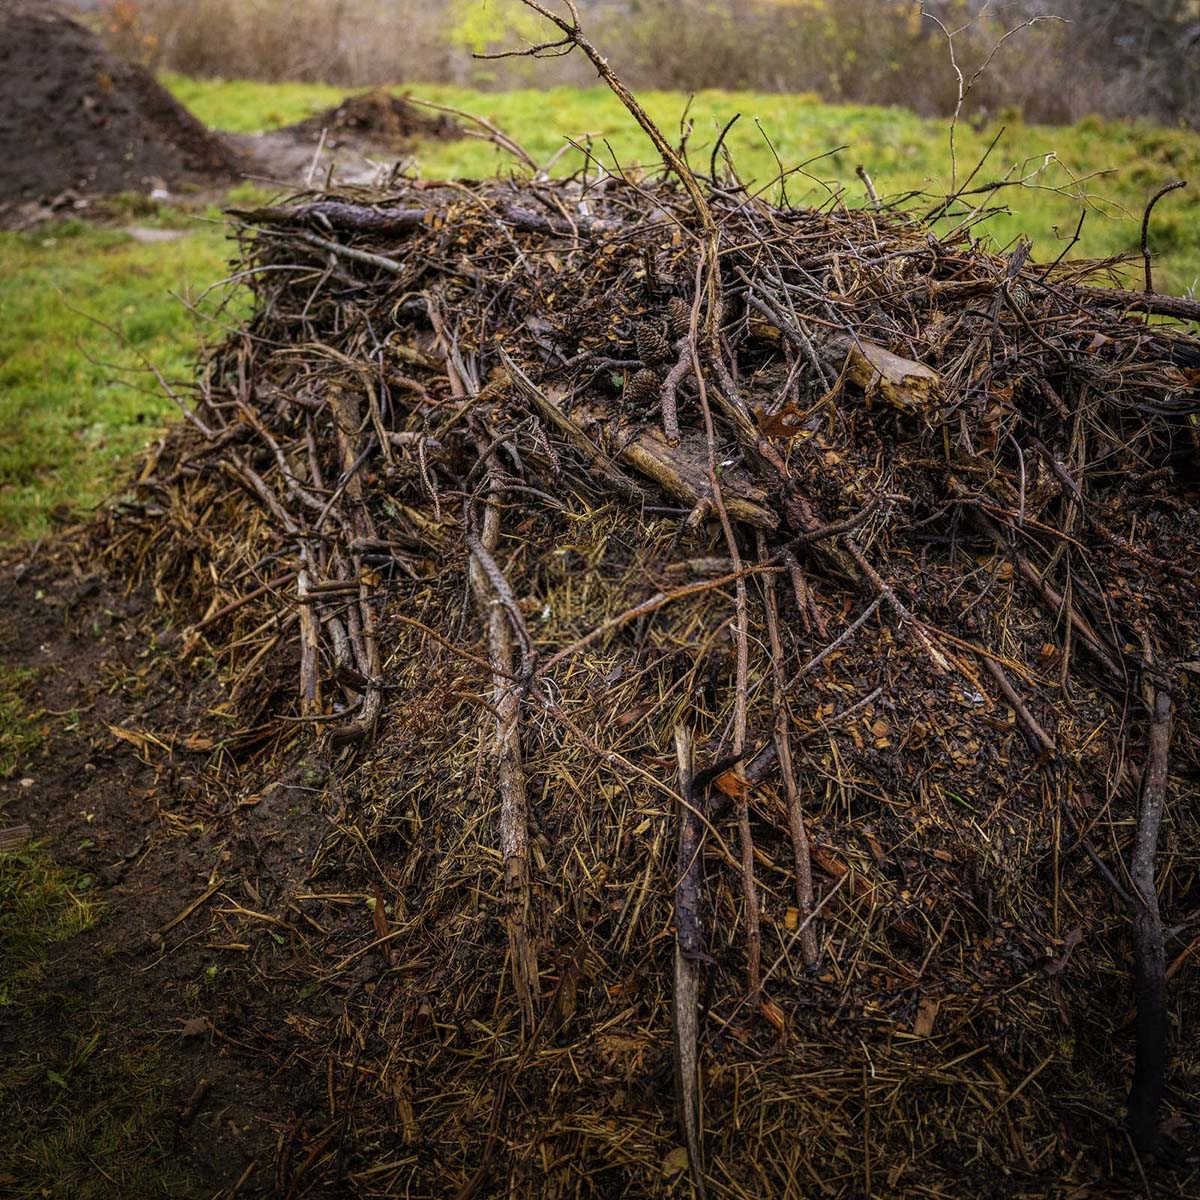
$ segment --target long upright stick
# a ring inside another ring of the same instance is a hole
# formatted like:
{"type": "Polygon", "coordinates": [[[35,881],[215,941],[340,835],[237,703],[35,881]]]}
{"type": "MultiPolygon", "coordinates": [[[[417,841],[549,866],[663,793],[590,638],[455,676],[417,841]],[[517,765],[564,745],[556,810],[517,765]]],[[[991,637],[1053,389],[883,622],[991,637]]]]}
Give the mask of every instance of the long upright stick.
{"type": "Polygon", "coordinates": [[[1160,1108],[1164,1092],[1168,1057],[1165,956],[1162,923],[1155,881],[1155,859],[1167,785],[1171,708],[1171,698],[1167,691],[1153,686],[1148,689],[1152,705],[1152,719],[1148,739],[1148,759],[1144,778],[1141,807],[1130,871],[1135,890],[1133,928],[1136,1049],[1134,1074],[1128,1101],[1128,1125],[1136,1148],[1145,1154],[1153,1151],[1157,1145],[1160,1108]]]}
{"type": "MultiPolygon", "coordinates": [[[[810,917],[813,911],[813,886],[810,848],[804,821],[803,807],[796,781],[790,746],[790,719],[787,707],[782,648],[779,634],[778,603],[775,577],[769,576],[764,583],[766,620],[771,656],[774,687],[774,740],[785,791],[793,852],[796,903],[801,923],[800,945],[806,966],[813,967],[818,960],[818,945],[810,917]]],[[[766,561],[765,540],[760,533],[758,540],[759,558],[766,561]]]]}
{"type": "MultiPolygon", "coordinates": [[[[480,554],[472,552],[469,569],[470,582],[482,615],[486,615],[493,677],[493,704],[496,722],[494,748],[498,761],[498,783],[501,801],[500,838],[504,875],[505,915],[514,985],[526,1030],[532,1030],[535,1020],[535,1000],[539,991],[539,975],[536,956],[529,934],[530,893],[528,867],[528,810],[519,731],[520,685],[515,682],[515,661],[511,622],[491,583],[480,554]]],[[[494,483],[485,510],[479,546],[490,557],[497,548],[500,530],[500,513],[494,483]]]]}
{"type": "Polygon", "coordinates": [[[683,725],[677,725],[674,732],[681,797],[680,820],[675,896],[674,1017],[673,1021],[676,1092],[679,1119],[684,1134],[692,1179],[698,1196],[704,1198],[698,1059],[700,965],[705,952],[700,912],[702,828],[692,792],[693,756],[691,734],[683,725]]]}

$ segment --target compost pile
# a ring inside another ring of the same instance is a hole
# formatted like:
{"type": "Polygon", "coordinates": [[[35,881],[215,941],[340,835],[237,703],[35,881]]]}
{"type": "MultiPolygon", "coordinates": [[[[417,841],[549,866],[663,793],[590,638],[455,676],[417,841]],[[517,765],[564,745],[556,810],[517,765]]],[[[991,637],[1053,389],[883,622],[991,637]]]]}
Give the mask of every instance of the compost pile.
{"type": "MultiPolygon", "coordinates": [[[[285,967],[332,998],[329,1020],[295,1020],[296,1053],[329,1088],[329,1132],[284,1155],[292,1193],[341,1176],[361,1195],[946,1195],[1112,1195],[1130,1168],[1123,1114],[1138,1047],[1141,1086],[1129,1118],[1140,1143],[1190,1141],[1200,1072],[1192,1037],[1174,1032],[1165,1100],[1157,1105],[1163,975],[1171,1021],[1196,1029],[1197,724],[1200,342],[1184,321],[1190,303],[1113,289],[1101,263],[1034,263],[899,213],[789,207],[712,176],[625,178],[601,172],[563,180],[404,186],[385,195],[309,195],[237,216],[253,315],[204,357],[187,421],[145,464],[137,497],[114,514],[113,539],[193,621],[185,648],[214,655],[238,704],[244,757],[310,725],[334,770],[322,796],[338,827],[314,858],[285,967]],[[1163,911],[1165,961],[1131,987],[1136,945],[1153,957],[1155,902],[1163,911]],[[374,899],[374,928],[339,923],[350,881],[374,899]],[[1147,812],[1162,800],[1167,816],[1147,878],[1147,812]]],[[[1166,1155],[1169,1179],[1195,1181],[1196,1163],[1166,1155]]]]}

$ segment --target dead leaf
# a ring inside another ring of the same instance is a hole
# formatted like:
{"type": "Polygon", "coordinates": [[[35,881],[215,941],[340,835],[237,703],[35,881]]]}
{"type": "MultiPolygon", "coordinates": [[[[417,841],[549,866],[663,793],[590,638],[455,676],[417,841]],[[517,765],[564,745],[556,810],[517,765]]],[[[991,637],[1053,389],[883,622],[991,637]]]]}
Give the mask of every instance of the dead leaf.
{"type": "Polygon", "coordinates": [[[679,1174],[688,1169],[688,1153],[686,1147],[677,1146],[664,1158],[662,1170],[664,1175],[674,1175],[679,1174]]]}
{"type": "Polygon", "coordinates": [[[1061,955],[1056,958],[1051,958],[1048,964],[1043,968],[1046,974],[1055,975],[1061,972],[1067,964],[1075,947],[1079,945],[1083,939],[1082,927],[1074,927],[1063,938],[1063,950],[1061,955]]]}
{"type": "Polygon", "coordinates": [[[110,724],[107,727],[113,736],[135,747],[144,757],[149,758],[152,749],[160,749],[169,753],[170,747],[154,735],[147,732],[124,728],[110,724]]]}
{"type": "Polygon", "coordinates": [[[838,858],[819,847],[813,847],[811,853],[812,860],[821,870],[835,878],[840,878],[848,872],[849,868],[838,858]]]}
{"type": "Polygon", "coordinates": [[[747,797],[751,790],[752,786],[736,768],[729,768],[714,780],[714,786],[725,795],[732,799],[742,799],[747,797]]]}
{"type": "Polygon", "coordinates": [[[377,937],[383,939],[388,936],[389,928],[383,898],[377,885],[374,892],[374,903],[372,907],[372,919],[377,937]]]}

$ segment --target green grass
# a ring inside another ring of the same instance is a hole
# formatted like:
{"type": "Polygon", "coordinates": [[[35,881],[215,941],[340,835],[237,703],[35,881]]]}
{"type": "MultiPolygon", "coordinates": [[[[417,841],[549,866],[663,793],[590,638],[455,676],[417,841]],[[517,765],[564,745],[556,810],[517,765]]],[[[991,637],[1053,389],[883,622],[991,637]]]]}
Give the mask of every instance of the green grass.
{"type": "MultiPolygon", "coordinates": [[[[167,375],[185,375],[200,334],[172,293],[205,286],[224,274],[225,246],[219,226],[166,210],[138,222],[184,225],[188,236],[167,245],[140,245],[115,228],[97,229],[75,222],[31,234],[0,234],[0,540],[42,535],[58,516],[90,509],[112,488],[133,455],[175,410],[141,366],[147,359],[167,375]]],[[[1026,126],[1017,119],[1007,128],[978,179],[1000,178],[1013,164],[1042,168],[1033,187],[1007,189],[1000,195],[1012,209],[986,225],[998,246],[1026,233],[1043,259],[1059,254],[1086,204],[1089,211],[1075,254],[1100,257],[1137,252],[1139,219],[1148,195],[1172,178],[1191,178],[1191,187],[1165,198],[1151,226],[1158,288],[1183,293],[1200,279],[1200,135],[1143,124],[1086,120],[1067,128],[1026,126]]],[[[788,185],[793,203],[822,203],[840,183],[850,204],[864,201],[854,167],[863,163],[883,195],[918,189],[941,194],[950,184],[947,122],[922,120],[903,110],[821,104],[814,97],[703,92],[691,104],[693,158],[705,165],[718,128],[735,113],[743,114],[727,140],[743,179],[769,181],[777,168],[756,119],[788,166],[824,154],[788,185]]],[[[545,162],[569,137],[590,138],[602,161],[653,161],[652,147],[606,89],[488,93],[444,86],[411,88],[418,95],[489,117],[522,141],[536,160],[545,162]]],[[[194,80],[168,75],[166,83],[201,119],[218,128],[242,132],[288,125],[338,101],[347,91],[329,86],[194,80]]],[[[472,177],[513,170],[513,161],[488,142],[421,142],[414,149],[415,168],[426,177],[472,177]]],[[[652,116],[674,135],[686,101],[679,93],[650,93],[642,97],[652,116]]],[[[957,138],[960,174],[974,165],[1000,127],[975,130],[963,125],[957,138]]],[[[573,151],[559,159],[556,170],[573,170],[580,157],[573,151]]]]}
{"type": "Polygon", "coordinates": [[[185,376],[197,340],[192,318],[176,295],[222,277],[227,250],[220,224],[192,220],[179,241],[144,245],[118,229],[97,229],[76,221],[24,234],[0,234],[0,490],[0,536],[37,537],[45,533],[56,515],[67,516],[95,506],[122,476],[132,454],[154,437],[173,408],[144,364],[151,363],[166,375],[185,376]]]}
{"type": "Polygon", "coordinates": [[[41,742],[42,736],[26,707],[24,694],[35,675],[34,670],[0,667],[0,780],[8,779],[27,763],[41,742]]]}
{"type": "MultiPolygon", "coordinates": [[[[1151,244],[1158,258],[1156,284],[1162,291],[1185,292],[1200,280],[1200,134],[1135,122],[1109,122],[1091,117],[1067,128],[1026,125],[1014,115],[974,183],[992,182],[1017,167],[1015,179],[1040,168],[1030,187],[1004,189],[998,198],[1013,211],[993,218],[985,227],[996,244],[1004,245],[1022,233],[1032,238],[1040,258],[1055,258],[1074,231],[1083,205],[1090,208],[1075,255],[1102,257],[1138,252],[1140,219],[1148,197],[1163,184],[1177,178],[1191,179],[1191,187],[1164,200],[1154,214],[1151,244]]],[[[848,204],[862,204],[865,192],[854,171],[864,164],[881,196],[917,190],[943,194],[950,186],[949,124],[892,108],[823,104],[811,96],[704,91],[691,101],[692,155],[705,169],[718,129],[737,112],[742,114],[726,141],[742,178],[767,182],[777,171],[764,131],[787,167],[824,154],[788,186],[793,203],[821,203],[829,197],[826,185],[845,187],[848,204]]],[[[607,88],[489,93],[454,87],[405,85],[414,95],[488,117],[517,138],[539,162],[546,161],[569,138],[592,136],[595,154],[609,165],[654,161],[651,145],[607,88]]],[[[323,86],[166,78],[167,85],[208,124],[233,131],[267,130],[311,115],[349,93],[323,86]]],[[[471,139],[454,142],[424,142],[415,151],[417,168],[425,177],[476,177],[510,169],[513,160],[485,141],[471,139]]],[[[959,178],[972,169],[1005,123],[998,121],[978,131],[963,123],[956,133],[959,178]]],[[[640,97],[652,117],[670,134],[676,135],[687,99],[678,93],[650,92],[640,97]]],[[[581,157],[569,152],[555,169],[575,170],[581,157]]]]}
{"type": "Polygon", "coordinates": [[[0,851],[0,1014],[38,982],[42,965],[51,946],[90,927],[96,920],[96,906],[86,898],[92,878],[59,869],[37,845],[21,851],[0,851]]]}

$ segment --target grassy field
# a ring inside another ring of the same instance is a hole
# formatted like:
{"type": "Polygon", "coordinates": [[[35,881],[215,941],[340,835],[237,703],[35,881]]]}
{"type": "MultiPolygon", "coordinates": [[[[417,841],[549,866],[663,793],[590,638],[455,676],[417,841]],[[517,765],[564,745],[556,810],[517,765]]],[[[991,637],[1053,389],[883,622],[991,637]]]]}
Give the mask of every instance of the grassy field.
{"type": "Polygon", "coordinates": [[[0,536],[41,536],[56,515],[66,518],[94,505],[117,483],[131,456],[155,434],[171,406],[145,365],[151,363],[166,375],[185,375],[197,338],[193,321],[179,297],[190,287],[220,277],[225,255],[223,234],[218,223],[200,224],[174,243],[146,245],[118,229],[98,229],[74,222],[30,234],[0,234],[0,517],[0,536]]]}
{"type": "MultiPolygon", "coordinates": [[[[142,207],[101,229],[77,222],[0,238],[0,540],[42,535],[57,516],[75,514],[94,505],[114,485],[133,452],[151,438],[174,408],[145,369],[147,361],[166,374],[183,374],[204,328],[177,298],[221,278],[227,249],[216,209],[200,214],[142,207]],[[121,227],[133,224],[178,228],[185,236],[166,244],[141,244],[121,227]]],[[[1028,186],[1001,192],[1012,212],[995,216],[986,227],[999,246],[1027,233],[1041,258],[1057,255],[1086,207],[1088,213],[1077,253],[1100,257],[1137,251],[1139,218],[1148,195],[1172,178],[1192,179],[1192,186],[1167,198],[1156,211],[1152,231],[1159,289],[1182,292],[1196,287],[1200,272],[1200,134],[1090,119],[1070,128],[1029,127],[1014,119],[1002,135],[975,182],[1032,175],[1028,186]]],[[[812,97],[704,92],[693,98],[691,153],[706,164],[718,128],[737,112],[743,114],[727,140],[743,179],[769,181],[777,170],[765,133],[785,165],[814,160],[788,186],[792,203],[822,203],[840,184],[850,205],[865,200],[854,168],[863,163],[883,195],[919,190],[939,195],[949,188],[951,173],[947,123],[922,120],[902,110],[822,105],[812,97]]],[[[486,115],[518,138],[538,161],[547,160],[568,138],[590,138],[597,157],[627,166],[651,158],[650,146],[606,90],[484,93],[432,86],[419,93],[431,100],[486,115]]],[[[203,120],[216,128],[243,132],[277,127],[310,115],[347,94],[341,89],[312,85],[204,81],[168,76],[166,83],[203,120]]],[[[513,163],[488,142],[472,140],[417,145],[413,166],[426,177],[477,176],[512,170],[513,163]]],[[[959,179],[972,168],[1001,128],[958,129],[959,179]]],[[[652,115],[670,130],[678,130],[686,99],[679,94],[651,93],[643,97],[652,115]]],[[[574,170],[580,156],[573,151],[559,159],[556,169],[574,170]]]]}
{"type": "MultiPolygon", "coordinates": [[[[989,220],[985,230],[1000,245],[1024,233],[1034,240],[1036,255],[1055,258],[1075,229],[1082,207],[1089,210],[1076,254],[1099,257],[1138,252],[1140,220],[1147,198],[1163,184],[1177,178],[1192,179],[1192,187],[1167,199],[1155,212],[1151,245],[1160,259],[1156,284],[1162,290],[1181,292],[1200,286],[1200,134],[1136,123],[1106,122],[1094,117],[1067,128],[1024,125],[1016,115],[976,129],[964,123],[955,131],[959,179],[971,171],[998,133],[1000,138],[973,184],[1029,177],[1028,187],[1005,189],[998,197],[1013,210],[989,220]]],[[[814,160],[788,187],[791,202],[821,204],[839,184],[852,205],[866,202],[855,168],[863,164],[883,197],[915,190],[944,195],[952,182],[948,122],[922,119],[902,109],[822,104],[812,96],[701,92],[693,98],[689,112],[694,128],[690,143],[694,160],[705,167],[718,130],[736,113],[742,116],[725,141],[744,181],[769,181],[778,171],[766,137],[787,167],[814,160]]],[[[549,160],[568,137],[579,141],[591,134],[594,152],[602,162],[630,164],[653,159],[652,146],[607,89],[484,93],[442,86],[414,89],[414,95],[487,117],[515,136],[538,162],[549,160]]],[[[347,93],[328,87],[192,80],[169,76],[165,82],[200,118],[216,128],[245,132],[277,127],[312,114],[347,93]]],[[[424,176],[482,176],[509,169],[513,161],[488,143],[475,139],[418,146],[415,166],[424,176]]],[[[687,99],[677,93],[651,93],[639,97],[662,129],[678,130],[687,99]]],[[[582,156],[568,152],[555,170],[575,170],[582,156]]]]}

